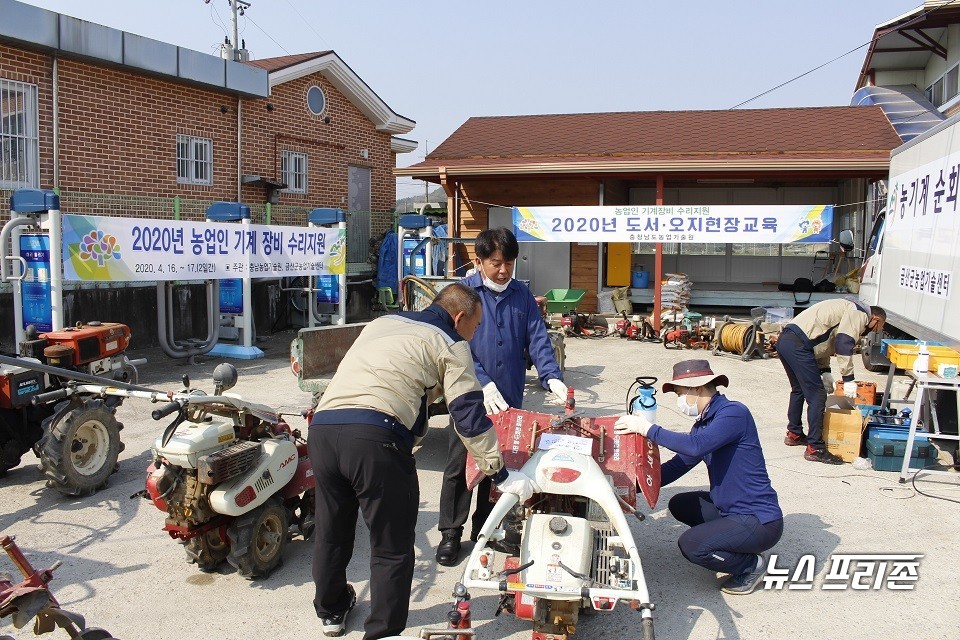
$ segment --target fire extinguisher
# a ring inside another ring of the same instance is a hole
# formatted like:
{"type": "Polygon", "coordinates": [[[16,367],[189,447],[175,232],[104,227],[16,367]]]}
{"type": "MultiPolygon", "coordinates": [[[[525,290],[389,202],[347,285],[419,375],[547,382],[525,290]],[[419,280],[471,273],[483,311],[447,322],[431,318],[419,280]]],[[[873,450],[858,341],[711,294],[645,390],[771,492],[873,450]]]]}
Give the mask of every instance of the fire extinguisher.
{"type": "Polygon", "coordinates": [[[657,378],[652,376],[641,376],[636,378],[628,390],[626,406],[628,412],[633,415],[642,415],[653,425],[656,419],[657,403],[655,396],[656,394],[656,389],[653,385],[657,382],[657,378]]]}

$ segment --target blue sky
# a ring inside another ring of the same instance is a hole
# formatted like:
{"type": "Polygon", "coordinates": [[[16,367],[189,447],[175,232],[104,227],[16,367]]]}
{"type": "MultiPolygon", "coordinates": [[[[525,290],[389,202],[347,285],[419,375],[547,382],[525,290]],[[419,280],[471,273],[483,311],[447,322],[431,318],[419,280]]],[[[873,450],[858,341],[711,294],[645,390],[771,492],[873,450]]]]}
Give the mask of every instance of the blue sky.
{"type": "MultiPolygon", "coordinates": [[[[399,167],[418,162],[471,116],[694,109],[727,109],[870,41],[875,25],[914,9],[922,0],[774,0],[600,1],[588,4],[566,0],[447,0],[361,0],[330,2],[311,0],[250,0],[251,6],[240,20],[241,36],[256,59],[333,48],[397,113],[417,121],[417,127],[407,136],[421,143],[417,151],[397,157],[399,167]]],[[[230,31],[230,8],[227,0],[167,0],[148,2],[144,0],[26,0],[30,4],[211,54],[230,31]]],[[[746,105],[753,108],[848,104],[867,49],[863,47],[834,63],[746,105]]],[[[422,182],[398,180],[398,198],[423,192],[422,182]]]]}

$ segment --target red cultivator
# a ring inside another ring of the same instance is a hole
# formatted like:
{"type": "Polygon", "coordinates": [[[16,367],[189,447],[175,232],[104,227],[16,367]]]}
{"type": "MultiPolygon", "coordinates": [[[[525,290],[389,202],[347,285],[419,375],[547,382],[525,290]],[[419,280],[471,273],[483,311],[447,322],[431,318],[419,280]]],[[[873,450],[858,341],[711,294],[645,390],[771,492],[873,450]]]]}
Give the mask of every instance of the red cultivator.
{"type": "MultiPolygon", "coordinates": [[[[58,627],[64,629],[71,638],[83,640],[108,640],[114,638],[106,630],[95,628],[86,628],[84,616],[63,610],[49,589],[48,584],[53,579],[53,573],[60,565],[59,561],[47,570],[36,571],[16,544],[13,537],[3,536],[0,540],[0,544],[24,577],[24,581],[14,584],[10,578],[0,575],[0,619],[11,616],[14,627],[21,628],[34,619],[34,634],[39,635],[52,632],[58,627]]],[[[13,640],[12,636],[2,635],[0,640],[13,640]]]]}
{"type": "MultiPolygon", "coordinates": [[[[462,640],[468,635],[470,589],[500,593],[498,614],[505,611],[533,622],[533,640],[565,640],[574,633],[581,612],[610,612],[621,600],[640,612],[643,640],[654,639],[652,609],[638,551],[623,512],[643,517],[636,510],[637,486],[651,508],[657,503],[660,486],[660,465],[658,447],[639,435],[614,435],[615,417],[592,418],[571,413],[558,416],[513,409],[493,417],[506,466],[534,478],[541,491],[525,504],[518,504],[517,495],[501,495],[480,533],[456,591],[447,635],[462,640]]],[[[481,479],[476,464],[469,460],[467,477],[471,486],[481,479]]],[[[427,635],[445,633],[438,630],[424,630],[427,635]]]]}

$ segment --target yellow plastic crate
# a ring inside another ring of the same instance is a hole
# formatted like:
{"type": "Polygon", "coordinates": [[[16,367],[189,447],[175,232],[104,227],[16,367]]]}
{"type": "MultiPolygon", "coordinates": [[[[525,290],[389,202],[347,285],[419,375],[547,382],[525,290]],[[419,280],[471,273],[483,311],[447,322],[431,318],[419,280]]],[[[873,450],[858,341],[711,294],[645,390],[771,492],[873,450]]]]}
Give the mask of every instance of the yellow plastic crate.
{"type": "MultiPolygon", "coordinates": [[[[892,344],[888,344],[888,358],[896,367],[904,369],[912,369],[915,360],[919,353],[919,344],[892,344]]],[[[945,346],[928,346],[927,349],[930,355],[929,360],[929,371],[936,371],[939,364],[948,364],[960,367],[960,352],[945,346]]]]}

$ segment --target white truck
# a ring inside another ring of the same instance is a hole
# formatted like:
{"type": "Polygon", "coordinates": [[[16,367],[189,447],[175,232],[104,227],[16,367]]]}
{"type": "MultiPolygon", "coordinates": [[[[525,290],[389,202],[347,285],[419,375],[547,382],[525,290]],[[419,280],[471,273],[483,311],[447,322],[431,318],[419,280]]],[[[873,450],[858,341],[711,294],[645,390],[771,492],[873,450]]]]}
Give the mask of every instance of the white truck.
{"type": "MultiPolygon", "coordinates": [[[[949,119],[892,151],[888,187],[887,206],[875,222],[861,272],[859,299],[868,304],[881,306],[888,314],[884,337],[911,338],[960,347],[960,264],[960,115],[949,119]]],[[[880,353],[880,336],[870,335],[863,346],[864,366],[877,371],[890,365],[880,353]]]]}

